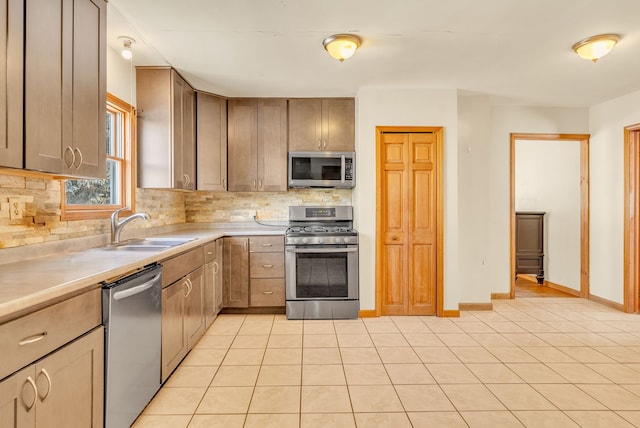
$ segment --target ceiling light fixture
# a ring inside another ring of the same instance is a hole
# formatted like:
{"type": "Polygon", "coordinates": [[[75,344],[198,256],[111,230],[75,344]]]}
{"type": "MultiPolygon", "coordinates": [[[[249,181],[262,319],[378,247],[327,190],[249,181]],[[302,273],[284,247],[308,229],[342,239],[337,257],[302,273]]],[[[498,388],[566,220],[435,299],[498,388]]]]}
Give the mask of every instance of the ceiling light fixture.
{"type": "Polygon", "coordinates": [[[331,56],[341,62],[351,57],[360,45],[362,41],[360,37],[352,34],[338,34],[327,37],[323,41],[323,46],[331,56]]]}
{"type": "Polygon", "coordinates": [[[123,47],[121,53],[123,58],[129,61],[132,57],[132,53],[131,46],[136,42],[133,38],[126,36],[119,36],[118,39],[122,41],[123,47]]]}
{"type": "Polygon", "coordinates": [[[617,42],[620,40],[620,35],[616,34],[602,34],[587,38],[576,43],[571,47],[581,58],[597,62],[602,57],[609,53],[617,42]]]}

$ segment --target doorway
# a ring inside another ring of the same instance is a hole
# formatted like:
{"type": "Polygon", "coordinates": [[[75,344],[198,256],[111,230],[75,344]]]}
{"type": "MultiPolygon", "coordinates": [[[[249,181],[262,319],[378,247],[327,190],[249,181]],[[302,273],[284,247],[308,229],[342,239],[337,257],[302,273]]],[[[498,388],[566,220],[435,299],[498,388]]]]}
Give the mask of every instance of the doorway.
{"type": "Polygon", "coordinates": [[[511,137],[510,152],[510,185],[511,189],[510,202],[510,239],[511,243],[510,262],[510,298],[516,298],[516,191],[516,141],[522,140],[541,141],[579,141],[579,171],[580,176],[579,189],[579,228],[580,232],[579,257],[579,290],[565,289],[561,286],[554,287],[581,297],[588,298],[589,294],[589,145],[589,134],[518,134],[512,133],[511,137]]]}
{"type": "Polygon", "coordinates": [[[443,143],[441,127],[376,127],[377,164],[376,229],[376,309],[377,315],[444,315],[443,304],[443,218],[442,167],[443,143]]]}
{"type": "Polygon", "coordinates": [[[625,186],[624,193],[625,197],[624,216],[624,311],[628,313],[640,312],[640,197],[638,193],[640,189],[640,123],[624,128],[624,174],[625,186]]]}

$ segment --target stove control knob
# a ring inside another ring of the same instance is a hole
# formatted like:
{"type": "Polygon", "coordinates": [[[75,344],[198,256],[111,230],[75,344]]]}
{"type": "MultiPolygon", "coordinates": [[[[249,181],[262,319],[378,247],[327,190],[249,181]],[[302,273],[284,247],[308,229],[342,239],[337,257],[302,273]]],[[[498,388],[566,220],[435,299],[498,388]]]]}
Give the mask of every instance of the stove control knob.
{"type": "Polygon", "coordinates": [[[291,238],[291,242],[294,244],[297,244],[298,242],[298,238],[291,238]]]}
{"type": "Polygon", "coordinates": [[[323,244],[324,243],[324,239],[320,237],[317,239],[317,243],[319,244],[323,244]]]}
{"type": "Polygon", "coordinates": [[[308,242],[308,238],[302,238],[302,243],[305,244],[308,242]]]}
{"type": "Polygon", "coordinates": [[[343,239],[344,243],[348,243],[350,242],[350,238],[348,237],[346,237],[343,239]]]}
{"type": "Polygon", "coordinates": [[[340,243],[341,239],[340,237],[335,237],[334,240],[335,238],[335,243],[338,244],[340,243]]]}

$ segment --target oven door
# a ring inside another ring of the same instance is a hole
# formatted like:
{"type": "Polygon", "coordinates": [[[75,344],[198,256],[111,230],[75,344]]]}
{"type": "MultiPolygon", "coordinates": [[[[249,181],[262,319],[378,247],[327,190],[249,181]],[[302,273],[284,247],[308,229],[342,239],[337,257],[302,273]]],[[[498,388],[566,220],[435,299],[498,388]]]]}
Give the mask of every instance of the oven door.
{"type": "Polygon", "coordinates": [[[358,299],[358,245],[314,245],[312,246],[287,246],[285,258],[286,294],[286,300],[347,300],[358,299]]]}

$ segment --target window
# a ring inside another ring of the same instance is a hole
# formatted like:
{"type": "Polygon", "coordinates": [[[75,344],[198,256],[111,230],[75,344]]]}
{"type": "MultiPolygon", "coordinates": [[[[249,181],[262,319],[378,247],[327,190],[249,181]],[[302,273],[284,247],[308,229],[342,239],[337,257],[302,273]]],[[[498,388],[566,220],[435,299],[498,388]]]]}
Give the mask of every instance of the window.
{"type": "Polygon", "coordinates": [[[63,180],[62,185],[62,220],[107,218],[114,210],[127,206],[134,209],[135,177],[134,159],[135,135],[134,128],[135,112],[131,105],[107,93],[106,124],[106,179],[98,179],[63,180]]]}

